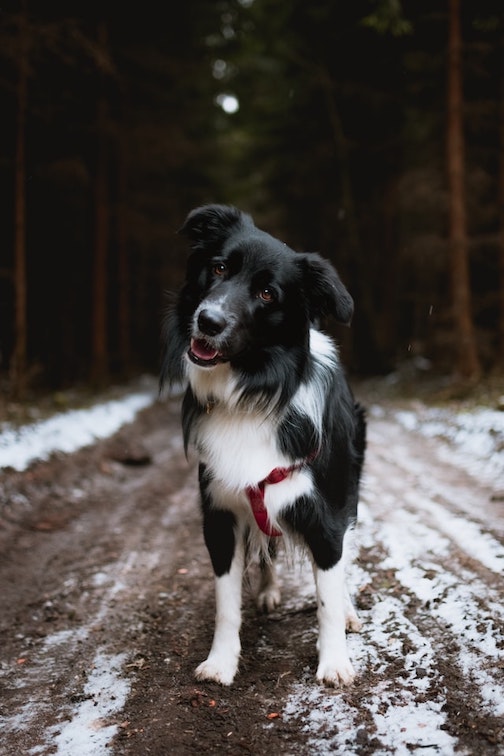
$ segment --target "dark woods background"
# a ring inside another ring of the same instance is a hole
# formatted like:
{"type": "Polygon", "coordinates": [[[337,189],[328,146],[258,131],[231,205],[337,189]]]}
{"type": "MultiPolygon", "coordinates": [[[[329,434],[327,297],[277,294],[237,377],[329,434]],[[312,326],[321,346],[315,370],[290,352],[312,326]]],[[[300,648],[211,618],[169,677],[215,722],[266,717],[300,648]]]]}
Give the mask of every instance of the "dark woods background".
{"type": "Polygon", "coordinates": [[[176,233],[191,207],[207,202],[230,202],[252,213],[259,225],[298,249],[321,252],[332,259],[357,302],[353,329],[342,334],[347,364],[360,373],[385,373],[405,363],[473,378],[502,367],[504,360],[504,13],[501,0],[313,0],[181,0],[177,3],[64,2],[21,0],[2,4],[0,13],[0,168],[3,219],[0,228],[0,377],[4,391],[20,395],[29,388],[61,388],[76,382],[102,383],[157,369],[165,292],[180,285],[187,249],[176,233]]]}

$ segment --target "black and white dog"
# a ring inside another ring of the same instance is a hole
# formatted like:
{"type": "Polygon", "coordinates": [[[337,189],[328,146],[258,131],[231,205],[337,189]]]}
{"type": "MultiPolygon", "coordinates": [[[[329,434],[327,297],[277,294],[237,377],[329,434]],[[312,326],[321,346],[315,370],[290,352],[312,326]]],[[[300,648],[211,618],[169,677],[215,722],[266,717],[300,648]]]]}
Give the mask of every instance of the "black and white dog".
{"type": "Polygon", "coordinates": [[[350,683],[355,676],[346,648],[345,628],[357,630],[361,627],[345,584],[345,536],[356,520],[359,483],[365,448],[365,421],[363,409],[354,401],[332,340],[314,326],[328,314],[347,325],[353,315],[353,301],[333,267],[316,253],[298,253],[255,226],[250,216],[231,206],[207,205],[191,211],[182,229],[193,249],[188,261],[186,281],[166,320],[162,382],[189,381],[181,409],[185,445],[194,444],[198,453],[204,536],[215,574],[216,618],[213,642],[208,658],[196,668],[196,678],[231,685],[237,671],[240,653],[242,575],[249,548],[259,550],[262,573],[257,606],[270,611],[279,604],[280,594],[274,570],[275,538],[282,535],[287,545],[304,545],[313,563],[317,599],[319,631],[317,679],[329,685],[350,683]]]}

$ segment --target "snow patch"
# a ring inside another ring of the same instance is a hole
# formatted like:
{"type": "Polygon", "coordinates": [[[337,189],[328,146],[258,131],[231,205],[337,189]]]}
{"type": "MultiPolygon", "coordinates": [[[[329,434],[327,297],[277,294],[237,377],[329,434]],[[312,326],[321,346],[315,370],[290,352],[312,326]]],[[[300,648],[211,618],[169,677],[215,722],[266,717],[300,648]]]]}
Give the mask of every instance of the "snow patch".
{"type": "Polygon", "coordinates": [[[88,409],[76,410],[58,414],[46,420],[16,428],[4,423],[0,428],[0,467],[11,467],[19,471],[26,469],[31,462],[40,459],[46,459],[55,451],[69,453],[113,434],[123,425],[133,420],[139,411],[153,403],[155,395],[152,391],[130,394],[122,400],[116,400],[96,405],[88,409]]]}
{"type": "Polygon", "coordinates": [[[80,701],[69,714],[65,712],[65,721],[48,729],[45,736],[46,744],[32,748],[29,752],[34,756],[47,752],[47,743],[51,743],[51,752],[63,756],[99,756],[110,753],[109,741],[116,733],[119,725],[114,716],[124,708],[131,685],[122,676],[122,667],[126,658],[124,654],[109,656],[100,650],[94,657],[93,667],[79,697],[80,701]]]}
{"type": "Polygon", "coordinates": [[[469,473],[492,483],[499,479],[504,480],[504,412],[482,408],[456,412],[450,409],[421,406],[412,411],[395,411],[394,416],[405,429],[421,433],[424,437],[435,438],[441,441],[439,454],[441,459],[453,459],[455,455],[459,462],[469,473]]]}
{"type": "MultiPolygon", "coordinates": [[[[504,619],[504,613],[498,593],[461,567],[460,574],[444,570],[438,564],[426,562],[426,543],[437,556],[449,553],[449,542],[436,531],[419,522],[417,517],[398,508],[393,517],[379,523],[379,539],[389,554],[380,564],[381,569],[393,571],[396,578],[404,588],[420,599],[422,603],[418,611],[429,614],[433,622],[449,629],[458,646],[458,663],[463,674],[467,675],[469,669],[481,693],[483,705],[487,711],[497,717],[504,713],[504,683],[500,684],[485,669],[489,665],[493,668],[498,665],[503,651],[498,647],[493,626],[495,618],[504,619]],[[478,599],[484,594],[490,610],[483,610],[478,599]]],[[[378,542],[378,528],[373,525],[369,508],[366,504],[361,504],[362,544],[371,549],[378,542]]],[[[386,597],[380,603],[381,613],[389,611],[391,597],[386,597]]],[[[387,624],[382,616],[377,616],[374,608],[373,627],[377,622],[379,628],[387,624]]],[[[390,622],[385,635],[391,641],[390,622]]],[[[459,524],[459,531],[463,531],[464,524],[462,520],[459,524]]],[[[372,639],[377,640],[377,629],[372,639]]],[[[464,540],[460,532],[457,537],[464,540]]],[[[401,611],[398,604],[396,611],[401,611]]]]}

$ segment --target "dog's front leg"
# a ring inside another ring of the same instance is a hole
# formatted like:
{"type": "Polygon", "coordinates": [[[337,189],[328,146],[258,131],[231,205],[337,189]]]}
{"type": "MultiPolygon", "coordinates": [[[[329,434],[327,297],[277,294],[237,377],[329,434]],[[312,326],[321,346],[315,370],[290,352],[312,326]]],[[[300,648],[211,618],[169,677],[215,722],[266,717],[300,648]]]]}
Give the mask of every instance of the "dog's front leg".
{"type": "Polygon", "coordinates": [[[220,576],[215,575],[215,586],[216,610],[214,636],[210,652],[208,658],[196,668],[196,677],[200,680],[212,680],[228,686],[233,682],[238,666],[241,647],[239,634],[241,622],[241,590],[243,570],[243,549],[237,549],[229,572],[220,576]]]}
{"type": "Polygon", "coordinates": [[[244,540],[241,533],[235,533],[235,519],[229,512],[214,510],[205,512],[204,530],[206,543],[210,554],[215,574],[215,587],[216,609],[214,635],[209,657],[196,668],[196,677],[200,680],[212,680],[228,686],[233,682],[238,666],[240,651],[241,602],[244,561],[244,540]]]}
{"type": "Polygon", "coordinates": [[[304,537],[311,552],[317,599],[317,615],[319,627],[318,643],[319,661],[317,672],[317,680],[331,686],[352,683],[355,673],[347,653],[346,628],[358,631],[361,625],[351,601],[345,582],[346,546],[347,536],[337,536],[337,526],[324,530],[321,525],[317,526],[316,511],[313,499],[311,508],[309,499],[303,501],[303,506],[286,512],[284,516],[304,537]]]}
{"type": "Polygon", "coordinates": [[[319,651],[319,663],[317,671],[317,679],[327,685],[350,684],[356,676],[348,655],[345,630],[346,624],[345,596],[346,598],[344,560],[340,559],[338,563],[328,569],[322,569],[314,565],[314,573],[317,595],[317,612],[319,627],[318,647],[319,651]]]}

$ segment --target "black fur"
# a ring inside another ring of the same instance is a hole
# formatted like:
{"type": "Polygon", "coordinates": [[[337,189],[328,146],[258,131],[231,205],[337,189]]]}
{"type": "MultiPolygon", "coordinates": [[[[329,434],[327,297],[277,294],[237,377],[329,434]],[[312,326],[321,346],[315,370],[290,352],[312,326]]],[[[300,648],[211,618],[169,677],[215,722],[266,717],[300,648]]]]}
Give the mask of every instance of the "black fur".
{"type": "MultiPolygon", "coordinates": [[[[317,343],[315,325],[328,315],[345,324],[350,324],[354,303],[332,265],[315,253],[297,253],[255,226],[251,217],[229,206],[210,205],[192,210],[181,230],[191,246],[185,283],[168,315],[164,330],[164,353],[160,383],[189,380],[182,407],[182,422],[185,446],[194,441],[202,457],[199,474],[205,539],[217,578],[229,573],[236,549],[236,538],[255,526],[242,493],[243,504],[229,507],[220,500],[214,500],[217,482],[224,492],[228,483],[208,447],[221,431],[212,429],[214,406],[222,408],[238,427],[239,414],[253,410],[262,414],[271,427],[273,455],[303,467],[312,482],[312,488],[285,502],[275,514],[285,536],[305,542],[318,568],[329,571],[342,557],[343,537],[356,518],[360,476],[365,452],[365,419],[363,409],[355,402],[338,357],[325,336],[317,343]],[[220,371],[229,385],[227,391],[205,377],[220,371]],[[232,397],[229,408],[226,404],[229,393],[232,397]]],[[[242,457],[236,462],[243,465],[243,492],[251,483],[242,457]]],[[[213,678],[208,670],[199,676],[213,678]]],[[[236,483],[229,481],[229,489],[236,488],[236,483]]],[[[256,462],[251,450],[251,468],[256,462]]],[[[213,679],[226,678],[214,673],[213,679]]],[[[272,459],[272,469],[279,464],[272,459]]]]}

